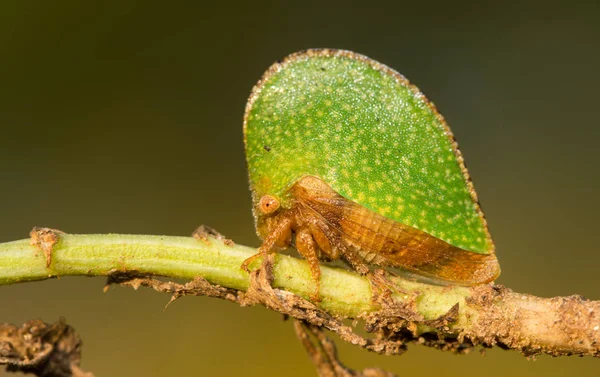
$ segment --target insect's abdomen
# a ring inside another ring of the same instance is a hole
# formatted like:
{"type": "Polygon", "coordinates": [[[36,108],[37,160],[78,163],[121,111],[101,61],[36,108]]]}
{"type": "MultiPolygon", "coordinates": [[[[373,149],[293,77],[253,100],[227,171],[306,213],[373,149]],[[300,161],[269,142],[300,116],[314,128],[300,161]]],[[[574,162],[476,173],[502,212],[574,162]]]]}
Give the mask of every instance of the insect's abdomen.
{"type": "Polygon", "coordinates": [[[415,228],[400,223],[380,215],[351,201],[346,201],[344,211],[339,223],[340,230],[343,234],[342,238],[350,245],[357,249],[360,256],[366,263],[386,266],[403,268],[415,273],[438,280],[461,285],[474,285],[488,282],[494,280],[500,273],[498,261],[494,254],[481,254],[463,250],[415,228]]]}

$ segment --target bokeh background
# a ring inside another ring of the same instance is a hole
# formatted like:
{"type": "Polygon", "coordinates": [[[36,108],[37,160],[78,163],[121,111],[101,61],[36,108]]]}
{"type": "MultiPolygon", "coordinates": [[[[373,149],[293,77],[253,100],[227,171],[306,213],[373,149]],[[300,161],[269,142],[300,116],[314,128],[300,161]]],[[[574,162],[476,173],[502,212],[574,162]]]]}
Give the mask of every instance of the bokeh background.
{"type": "MultiPolygon", "coordinates": [[[[499,282],[516,290],[546,296],[577,294],[600,300],[598,238],[600,138],[598,110],[600,79],[600,6],[591,2],[495,2],[451,3],[442,1],[292,2],[146,2],[120,1],[2,1],[0,14],[0,242],[26,238],[32,226],[47,226],[73,233],[127,233],[189,235],[198,224],[208,224],[239,243],[258,246],[251,215],[241,132],[243,108],[251,87],[270,64],[291,52],[312,47],[331,47],[355,50],[393,67],[419,86],[446,116],[460,144],[491,227],[503,269],[499,282]]],[[[149,291],[115,287],[103,294],[104,279],[80,277],[0,287],[0,321],[19,323],[37,317],[51,323],[63,315],[84,338],[83,367],[100,376],[313,376],[315,371],[294,335],[291,323],[261,307],[245,308],[214,299],[185,297],[163,311],[169,297],[149,291]]],[[[462,357],[414,345],[402,357],[383,357],[340,343],[341,358],[352,368],[379,366],[401,375],[598,376],[599,359],[540,357],[533,362],[516,353],[493,349],[483,358],[478,352],[462,357]]]]}

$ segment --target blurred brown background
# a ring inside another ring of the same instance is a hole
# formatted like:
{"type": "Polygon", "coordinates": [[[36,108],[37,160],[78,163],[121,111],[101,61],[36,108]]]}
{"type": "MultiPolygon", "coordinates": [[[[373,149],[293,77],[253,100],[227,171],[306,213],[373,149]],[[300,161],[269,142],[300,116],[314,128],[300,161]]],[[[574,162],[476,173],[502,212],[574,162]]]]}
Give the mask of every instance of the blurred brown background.
{"type": "MultiPolygon", "coordinates": [[[[546,296],[575,294],[600,299],[599,252],[597,245],[600,123],[597,112],[600,82],[600,6],[574,1],[555,6],[545,1],[536,4],[416,2],[244,2],[215,4],[119,1],[98,2],[60,1],[7,1],[0,4],[0,242],[25,238],[33,225],[54,227],[71,233],[129,233],[187,235],[199,224],[209,224],[240,244],[258,245],[251,216],[241,133],[241,116],[251,87],[269,65],[289,53],[311,47],[331,47],[355,50],[394,67],[419,86],[446,116],[459,141],[491,227],[503,269],[499,282],[519,291],[546,296]]],[[[85,339],[83,366],[98,376],[313,376],[315,371],[293,333],[291,323],[262,308],[246,308],[207,298],[184,297],[164,311],[168,297],[154,292],[114,287],[104,295],[102,278],[66,278],[0,288],[0,321],[19,323],[36,317],[51,322],[64,315],[85,339]]],[[[413,345],[402,357],[383,357],[341,344],[341,357],[352,367],[380,366],[403,376],[435,375],[538,376],[598,376],[600,361],[593,359],[539,357],[534,363],[517,354],[496,349],[461,357],[413,345]]]]}

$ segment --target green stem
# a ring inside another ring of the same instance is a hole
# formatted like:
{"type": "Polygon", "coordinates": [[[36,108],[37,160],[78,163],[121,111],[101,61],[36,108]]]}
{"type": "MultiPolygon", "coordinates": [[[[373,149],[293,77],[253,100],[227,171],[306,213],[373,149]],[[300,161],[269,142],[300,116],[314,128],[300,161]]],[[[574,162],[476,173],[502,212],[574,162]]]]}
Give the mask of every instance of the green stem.
{"type": "MultiPolygon", "coordinates": [[[[400,293],[394,296],[395,301],[407,304],[419,316],[426,320],[439,319],[433,322],[415,321],[420,331],[441,331],[440,338],[432,343],[436,347],[459,350],[474,344],[501,344],[506,348],[518,349],[527,354],[546,353],[554,355],[585,355],[600,356],[600,301],[586,300],[579,296],[544,298],[514,292],[502,286],[488,284],[470,288],[451,286],[439,286],[416,282],[403,278],[392,278],[400,293]],[[446,335],[453,335],[458,342],[449,341],[441,346],[440,342],[446,335]],[[452,315],[452,319],[445,315],[458,302],[459,312],[452,315]]],[[[0,244],[0,285],[65,276],[107,276],[117,272],[131,272],[187,279],[202,277],[211,283],[238,290],[246,291],[250,283],[249,275],[240,268],[245,259],[256,253],[256,249],[233,244],[208,236],[205,241],[184,237],[129,235],[72,235],[43,230],[33,232],[37,245],[32,247],[30,239],[0,244]],[[52,256],[47,267],[47,256],[52,256]]],[[[353,318],[380,310],[373,302],[370,282],[365,277],[344,269],[321,266],[320,308],[332,315],[353,318]]],[[[306,262],[289,256],[278,255],[273,269],[274,281],[272,285],[308,299],[314,291],[315,286],[306,262]]],[[[403,317],[402,313],[384,312],[374,314],[385,322],[388,315],[403,317]]],[[[256,261],[251,267],[258,268],[260,261],[256,261]]]]}
{"type": "MultiPolygon", "coordinates": [[[[52,247],[51,264],[46,268],[46,257],[38,247],[30,245],[29,239],[0,244],[0,285],[65,276],[106,276],[117,271],[125,272],[136,271],[141,273],[176,278],[191,279],[199,275],[215,285],[246,291],[250,282],[249,275],[239,267],[245,259],[256,253],[256,249],[238,245],[231,245],[210,237],[203,241],[188,237],[109,234],[101,235],[86,235],[60,234],[58,243],[52,247]]],[[[347,317],[356,317],[362,313],[376,310],[372,302],[370,283],[366,278],[342,269],[322,266],[321,294],[322,302],[318,305],[331,314],[347,317]]],[[[399,288],[408,293],[419,291],[418,312],[430,320],[445,313],[457,302],[462,303],[469,294],[469,289],[458,287],[453,288],[432,286],[398,279],[399,288]]],[[[278,254],[274,268],[274,286],[308,298],[315,288],[306,261],[278,254]]]]}

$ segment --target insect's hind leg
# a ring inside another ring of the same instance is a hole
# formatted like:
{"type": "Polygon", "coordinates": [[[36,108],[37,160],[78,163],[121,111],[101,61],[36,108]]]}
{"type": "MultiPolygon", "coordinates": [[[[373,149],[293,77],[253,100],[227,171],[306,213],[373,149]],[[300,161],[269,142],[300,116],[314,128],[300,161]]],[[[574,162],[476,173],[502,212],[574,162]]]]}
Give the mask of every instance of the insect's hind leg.
{"type": "Polygon", "coordinates": [[[394,275],[385,270],[380,268],[372,270],[367,265],[360,256],[358,252],[344,245],[339,245],[343,248],[341,252],[344,257],[344,259],[353,269],[366,277],[371,285],[372,297],[372,302],[380,306],[385,307],[391,305],[394,301],[391,296],[395,293],[406,293],[389,279],[388,275],[394,275]]]}
{"type": "Polygon", "coordinates": [[[366,263],[364,263],[362,259],[359,255],[357,251],[353,250],[342,243],[338,243],[337,247],[341,249],[340,252],[346,262],[356,271],[362,275],[365,275],[369,274],[370,270],[366,263]]]}

